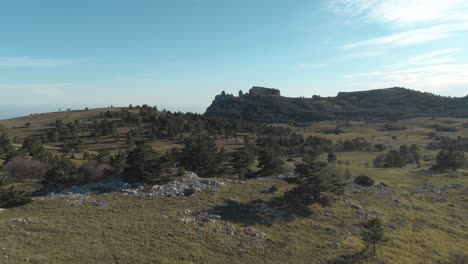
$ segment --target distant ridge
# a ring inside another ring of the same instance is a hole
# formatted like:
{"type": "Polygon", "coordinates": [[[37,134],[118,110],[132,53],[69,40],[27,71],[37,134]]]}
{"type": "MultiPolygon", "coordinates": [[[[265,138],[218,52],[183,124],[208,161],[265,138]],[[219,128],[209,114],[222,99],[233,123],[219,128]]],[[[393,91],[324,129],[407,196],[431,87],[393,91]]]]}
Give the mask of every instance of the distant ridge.
{"type": "Polygon", "coordinates": [[[400,87],[352,92],[341,92],[335,97],[326,97],[314,96],[310,98],[301,97],[297,98],[283,97],[278,89],[254,86],[246,93],[239,92],[239,97],[223,92],[218,95],[206,111],[206,115],[254,121],[271,122],[284,122],[291,121],[305,122],[336,119],[345,120],[393,120],[420,117],[433,117],[437,116],[454,117],[468,117],[468,96],[460,98],[445,97],[400,87]]]}

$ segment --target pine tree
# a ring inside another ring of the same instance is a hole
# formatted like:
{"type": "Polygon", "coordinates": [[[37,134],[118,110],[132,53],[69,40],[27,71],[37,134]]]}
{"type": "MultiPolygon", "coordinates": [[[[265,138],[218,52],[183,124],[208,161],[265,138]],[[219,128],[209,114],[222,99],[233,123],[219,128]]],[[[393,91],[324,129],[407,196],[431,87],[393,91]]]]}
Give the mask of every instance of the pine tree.
{"type": "Polygon", "coordinates": [[[328,163],[332,163],[332,164],[336,163],[337,159],[336,155],[332,152],[331,151],[328,155],[327,159],[328,163]]]}
{"type": "Polygon", "coordinates": [[[244,180],[246,174],[249,170],[253,163],[255,159],[255,155],[253,149],[249,146],[247,146],[242,149],[234,153],[231,162],[232,165],[239,177],[239,180],[244,180]]]}
{"type": "Polygon", "coordinates": [[[181,152],[181,164],[185,169],[190,170],[204,177],[211,177],[223,171],[224,153],[218,151],[215,140],[205,135],[199,135],[186,139],[184,143],[184,147],[181,152]]]}
{"type": "Polygon", "coordinates": [[[127,166],[124,173],[128,181],[149,184],[163,184],[173,179],[170,169],[172,168],[170,161],[167,157],[162,155],[151,147],[150,145],[139,143],[137,147],[128,153],[127,160],[127,166]]]}
{"type": "Polygon", "coordinates": [[[288,200],[305,204],[309,204],[322,201],[323,194],[327,192],[338,195],[342,195],[344,192],[344,188],[346,184],[346,180],[342,172],[337,167],[318,160],[317,155],[309,154],[304,157],[302,162],[297,164],[295,171],[298,176],[298,186],[287,192],[285,196],[288,200]]]}
{"type": "Polygon", "coordinates": [[[376,245],[384,240],[384,236],[385,232],[382,221],[378,218],[374,218],[365,223],[361,232],[361,238],[364,242],[367,248],[368,247],[372,247],[372,249],[373,255],[376,255],[376,245]]]}
{"type": "Polygon", "coordinates": [[[0,137],[0,156],[5,155],[9,155],[13,150],[13,146],[12,148],[11,142],[8,136],[5,132],[0,131],[1,136],[0,137]]]}
{"type": "Polygon", "coordinates": [[[275,174],[281,173],[283,170],[284,166],[284,162],[280,157],[277,150],[276,150],[272,148],[265,148],[260,151],[258,161],[259,159],[259,163],[258,167],[260,168],[260,172],[259,172],[261,176],[269,176],[275,174]]]}
{"type": "Polygon", "coordinates": [[[463,152],[459,151],[452,147],[448,148],[450,149],[445,149],[440,151],[437,156],[436,160],[436,164],[433,167],[434,170],[445,171],[450,169],[454,171],[458,170],[458,169],[463,167],[465,163],[465,156],[463,152]]]}

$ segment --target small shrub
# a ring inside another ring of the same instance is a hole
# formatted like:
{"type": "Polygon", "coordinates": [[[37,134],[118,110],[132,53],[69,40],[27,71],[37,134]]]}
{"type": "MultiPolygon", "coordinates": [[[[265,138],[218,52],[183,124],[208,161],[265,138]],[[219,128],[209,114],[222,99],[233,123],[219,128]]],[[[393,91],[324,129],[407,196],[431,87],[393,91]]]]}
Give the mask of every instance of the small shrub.
{"type": "Polygon", "coordinates": [[[0,173],[0,186],[2,186],[6,184],[7,184],[8,180],[8,177],[1,172],[0,173]]]}
{"type": "Polygon", "coordinates": [[[273,187],[270,188],[271,193],[274,193],[278,191],[279,189],[279,187],[275,184],[271,186],[273,187]]]}
{"type": "Polygon", "coordinates": [[[83,175],[88,183],[96,182],[101,180],[105,178],[109,173],[113,171],[113,167],[111,165],[107,164],[99,164],[95,161],[91,161],[84,164],[80,167],[80,171],[83,175]]]}
{"type": "Polygon", "coordinates": [[[354,183],[355,183],[362,186],[373,186],[375,183],[374,179],[373,179],[369,176],[363,174],[356,177],[355,176],[354,183]]]}
{"type": "Polygon", "coordinates": [[[32,202],[30,194],[22,190],[18,190],[13,188],[13,186],[9,188],[1,188],[0,191],[0,208],[9,208],[21,206],[28,203],[32,202]]]}
{"type": "Polygon", "coordinates": [[[194,195],[192,194],[195,194],[196,190],[193,188],[189,188],[184,191],[184,196],[188,196],[187,197],[194,195]]]}
{"type": "Polygon", "coordinates": [[[6,174],[13,180],[20,181],[22,180],[41,179],[44,177],[46,171],[45,166],[41,161],[37,160],[28,160],[24,158],[20,157],[15,157],[3,165],[2,171],[6,174]]]}

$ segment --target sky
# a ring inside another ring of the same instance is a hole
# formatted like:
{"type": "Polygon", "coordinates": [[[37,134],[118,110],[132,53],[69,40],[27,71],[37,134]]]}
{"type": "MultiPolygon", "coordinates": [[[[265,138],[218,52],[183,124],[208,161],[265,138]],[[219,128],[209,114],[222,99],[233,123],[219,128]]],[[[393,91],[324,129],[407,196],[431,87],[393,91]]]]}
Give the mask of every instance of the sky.
{"type": "Polygon", "coordinates": [[[399,86],[449,96],[464,96],[468,94],[468,52],[465,47],[468,42],[468,0],[313,0],[99,0],[1,0],[0,8],[0,104],[64,104],[97,106],[139,104],[157,105],[161,108],[202,112],[221,91],[237,94],[239,90],[247,91],[253,85],[278,88],[286,96],[333,96],[342,91],[364,90],[399,86]]]}

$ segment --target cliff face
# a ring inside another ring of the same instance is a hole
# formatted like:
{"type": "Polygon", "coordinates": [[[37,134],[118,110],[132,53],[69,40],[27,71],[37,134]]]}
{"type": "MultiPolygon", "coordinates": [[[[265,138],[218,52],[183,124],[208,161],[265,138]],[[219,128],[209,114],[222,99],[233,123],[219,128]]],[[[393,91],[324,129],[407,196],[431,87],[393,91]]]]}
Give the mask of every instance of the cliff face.
{"type": "Polygon", "coordinates": [[[458,98],[444,97],[403,88],[393,88],[356,92],[341,92],[335,97],[328,97],[324,98],[317,96],[310,98],[292,98],[280,96],[280,90],[260,87],[253,87],[247,94],[240,93],[238,97],[224,92],[216,97],[212,104],[206,111],[206,115],[265,122],[278,122],[295,121],[304,122],[335,119],[350,120],[364,120],[377,119],[386,120],[436,116],[457,117],[468,117],[468,97],[458,98]]]}
{"type": "Polygon", "coordinates": [[[272,88],[268,88],[256,86],[254,86],[249,90],[249,94],[252,95],[259,95],[257,96],[266,95],[277,96],[281,96],[280,90],[272,88]]]}

